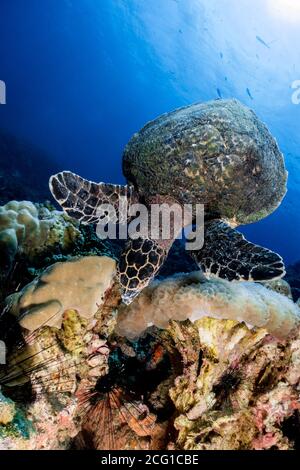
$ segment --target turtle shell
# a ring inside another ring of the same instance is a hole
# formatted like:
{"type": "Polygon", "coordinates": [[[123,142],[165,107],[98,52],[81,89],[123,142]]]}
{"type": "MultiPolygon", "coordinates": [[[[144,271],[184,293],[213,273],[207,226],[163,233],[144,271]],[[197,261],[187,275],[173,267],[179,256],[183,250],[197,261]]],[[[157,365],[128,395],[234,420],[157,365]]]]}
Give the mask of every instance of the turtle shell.
{"type": "Polygon", "coordinates": [[[146,202],[156,195],[170,196],[182,204],[204,204],[207,218],[223,218],[236,225],[251,223],[266,217],[278,207],[286,192],[287,173],[285,168],[283,156],[276,142],[265,125],[258,119],[254,112],[236,100],[219,100],[200,104],[196,104],[165,114],[150,122],[131,138],[124,151],[123,158],[123,172],[129,183],[133,184],[146,202]]]}

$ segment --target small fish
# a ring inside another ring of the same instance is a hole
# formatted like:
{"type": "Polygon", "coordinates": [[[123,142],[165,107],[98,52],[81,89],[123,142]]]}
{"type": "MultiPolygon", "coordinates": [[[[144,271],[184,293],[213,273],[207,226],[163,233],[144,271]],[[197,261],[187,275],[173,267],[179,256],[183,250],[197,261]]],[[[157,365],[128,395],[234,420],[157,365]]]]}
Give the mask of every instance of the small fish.
{"type": "Polygon", "coordinates": [[[248,95],[251,99],[251,100],[255,100],[254,99],[248,87],[246,90],[248,95]]]}
{"type": "Polygon", "coordinates": [[[222,60],[224,56],[222,52],[220,52],[220,57],[222,60]]]}
{"type": "Polygon", "coordinates": [[[261,43],[263,45],[269,49],[270,49],[269,43],[268,45],[260,36],[256,36],[257,41],[261,43]]]}
{"type": "Polygon", "coordinates": [[[183,32],[180,28],[178,32],[181,34],[183,34],[183,32]]]}
{"type": "Polygon", "coordinates": [[[217,88],[217,92],[220,99],[222,99],[222,94],[219,88],[217,88]]]}

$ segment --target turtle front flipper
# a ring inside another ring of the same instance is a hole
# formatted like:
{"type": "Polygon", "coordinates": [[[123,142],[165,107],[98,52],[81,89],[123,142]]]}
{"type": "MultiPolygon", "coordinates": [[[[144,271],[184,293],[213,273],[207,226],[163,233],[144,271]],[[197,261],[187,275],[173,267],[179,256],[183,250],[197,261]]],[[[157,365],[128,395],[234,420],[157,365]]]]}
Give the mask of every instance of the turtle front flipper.
{"type": "Polygon", "coordinates": [[[270,250],[254,244],[246,240],[242,234],[229,226],[228,224],[221,220],[215,220],[205,225],[205,241],[202,249],[191,253],[193,257],[205,274],[222,278],[231,281],[235,280],[252,281],[267,281],[282,278],[285,274],[285,268],[283,260],[280,256],[270,250]]]}
{"type": "Polygon", "coordinates": [[[132,186],[126,186],[91,182],[69,171],[65,171],[50,177],[49,185],[52,195],[68,215],[84,224],[95,224],[104,216],[110,216],[109,205],[114,209],[111,213],[111,219],[118,224],[126,221],[127,213],[119,211],[123,204],[119,205],[121,196],[130,204],[135,201],[135,193],[132,186]]]}
{"type": "Polygon", "coordinates": [[[119,280],[123,291],[122,295],[122,299],[125,304],[130,304],[139,293],[143,289],[148,285],[155,276],[166,259],[167,251],[159,242],[149,239],[138,238],[134,240],[130,240],[121,256],[118,267],[119,276],[119,280]]]}

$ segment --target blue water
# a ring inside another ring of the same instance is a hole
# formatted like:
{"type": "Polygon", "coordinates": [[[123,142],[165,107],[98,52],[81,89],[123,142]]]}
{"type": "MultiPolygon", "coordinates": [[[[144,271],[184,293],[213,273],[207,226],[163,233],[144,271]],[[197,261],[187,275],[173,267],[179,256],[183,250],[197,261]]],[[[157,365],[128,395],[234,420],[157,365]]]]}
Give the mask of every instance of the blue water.
{"type": "Polygon", "coordinates": [[[300,105],[292,104],[292,83],[300,78],[299,48],[300,40],[300,0],[0,0],[0,80],[5,81],[7,90],[7,105],[0,105],[0,127],[44,149],[61,169],[70,169],[88,178],[119,183],[123,182],[121,166],[122,149],[132,134],[149,120],[162,113],[190,103],[223,97],[235,97],[254,109],[276,137],[285,156],[289,174],[289,192],[281,207],[271,216],[262,222],[246,227],[244,231],[251,240],[280,252],[289,264],[299,259],[300,220],[299,216],[300,184],[300,105]]]}

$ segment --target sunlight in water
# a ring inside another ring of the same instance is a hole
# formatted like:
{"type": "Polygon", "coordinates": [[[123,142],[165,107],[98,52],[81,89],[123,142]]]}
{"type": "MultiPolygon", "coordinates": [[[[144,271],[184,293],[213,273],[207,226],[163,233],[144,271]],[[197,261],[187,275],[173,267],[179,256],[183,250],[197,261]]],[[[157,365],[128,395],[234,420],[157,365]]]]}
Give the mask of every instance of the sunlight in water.
{"type": "Polygon", "coordinates": [[[300,0],[268,0],[268,5],[270,12],[283,20],[286,20],[290,22],[300,22],[300,0]]]}

